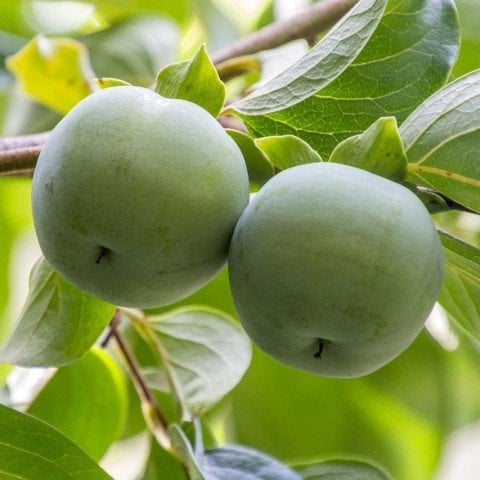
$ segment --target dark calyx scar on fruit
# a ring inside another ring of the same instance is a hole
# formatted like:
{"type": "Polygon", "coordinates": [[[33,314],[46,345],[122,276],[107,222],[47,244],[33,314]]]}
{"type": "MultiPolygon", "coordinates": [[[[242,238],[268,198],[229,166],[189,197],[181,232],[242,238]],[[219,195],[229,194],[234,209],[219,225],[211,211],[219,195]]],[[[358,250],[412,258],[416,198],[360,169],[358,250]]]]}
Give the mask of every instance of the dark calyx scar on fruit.
{"type": "Polygon", "coordinates": [[[109,255],[110,251],[108,248],[102,246],[101,248],[100,246],[100,252],[96,260],[95,259],[95,263],[97,266],[101,264],[105,257],[106,257],[109,255]]]}
{"type": "Polygon", "coordinates": [[[439,294],[444,272],[444,258],[439,236],[428,212],[420,200],[408,188],[363,170],[348,166],[325,162],[298,166],[285,170],[266,183],[245,210],[236,226],[229,253],[229,268],[232,293],[239,317],[247,333],[260,348],[281,362],[306,371],[333,377],[354,377],[371,373],[392,360],[407,348],[419,334],[439,294]]]}
{"type": "Polygon", "coordinates": [[[321,359],[322,358],[322,354],[324,350],[325,345],[325,341],[322,339],[318,339],[318,349],[314,355],[314,358],[319,359],[321,359]]]}
{"type": "Polygon", "coordinates": [[[102,90],[87,97],[71,110],[52,131],[41,152],[34,174],[32,186],[32,205],[35,228],[42,252],[53,268],[76,286],[115,305],[140,308],[163,306],[178,301],[204,286],[225,265],[230,240],[236,223],[249,201],[249,183],[244,159],[236,144],[210,114],[195,104],[183,100],[167,99],[146,88],[122,86],[102,90]]]}

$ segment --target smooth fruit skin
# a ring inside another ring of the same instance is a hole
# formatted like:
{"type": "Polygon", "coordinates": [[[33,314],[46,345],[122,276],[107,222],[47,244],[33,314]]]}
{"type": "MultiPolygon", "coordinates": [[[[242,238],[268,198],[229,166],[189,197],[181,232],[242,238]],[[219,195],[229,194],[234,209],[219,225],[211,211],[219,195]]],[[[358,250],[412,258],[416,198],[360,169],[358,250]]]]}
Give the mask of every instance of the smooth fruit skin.
{"type": "Polygon", "coordinates": [[[41,152],[33,178],[32,203],[35,228],[42,251],[53,268],[79,288],[116,305],[141,308],[162,306],[186,297],[209,281],[225,264],[230,239],[237,220],[248,203],[249,191],[247,171],[241,152],[214,118],[195,104],[181,100],[167,99],[145,88],[125,86],[111,88],[92,94],[77,105],[53,130],[41,152]]]}
{"type": "Polygon", "coordinates": [[[402,186],[357,168],[331,163],[314,163],[288,169],[267,182],[244,212],[235,229],[229,256],[230,281],[235,304],[244,328],[255,343],[274,358],[296,368],[326,376],[339,377],[353,377],[368,374],[383,366],[407,348],[419,333],[438,295],[442,282],[444,266],[444,256],[437,232],[426,209],[414,194],[402,186]]]}

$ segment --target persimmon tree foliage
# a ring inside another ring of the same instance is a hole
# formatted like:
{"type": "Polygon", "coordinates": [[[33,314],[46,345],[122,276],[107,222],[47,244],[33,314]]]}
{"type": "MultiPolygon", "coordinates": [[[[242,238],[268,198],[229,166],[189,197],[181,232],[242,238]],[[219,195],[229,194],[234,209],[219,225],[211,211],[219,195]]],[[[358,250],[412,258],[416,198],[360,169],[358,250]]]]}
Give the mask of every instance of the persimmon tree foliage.
{"type": "Polygon", "coordinates": [[[353,480],[432,479],[448,435],[480,416],[480,254],[477,231],[462,231],[462,221],[474,224],[480,212],[480,73],[469,56],[469,35],[461,45],[458,8],[453,0],[320,0],[285,18],[276,18],[275,2],[266,2],[240,35],[235,15],[212,0],[91,2],[15,2],[0,4],[0,120],[0,226],[1,230],[0,359],[0,479],[111,479],[107,450],[128,438],[147,439],[148,448],[135,480],[326,480],[345,477],[353,480]],[[34,225],[43,254],[31,269],[28,296],[14,325],[8,307],[8,265],[21,232],[34,225]],[[42,381],[23,405],[16,404],[14,379],[42,366],[42,381]],[[429,334],[423,327],[436,301],[445,331],[459,343],[452,349],[432,326],[429,334]]]}

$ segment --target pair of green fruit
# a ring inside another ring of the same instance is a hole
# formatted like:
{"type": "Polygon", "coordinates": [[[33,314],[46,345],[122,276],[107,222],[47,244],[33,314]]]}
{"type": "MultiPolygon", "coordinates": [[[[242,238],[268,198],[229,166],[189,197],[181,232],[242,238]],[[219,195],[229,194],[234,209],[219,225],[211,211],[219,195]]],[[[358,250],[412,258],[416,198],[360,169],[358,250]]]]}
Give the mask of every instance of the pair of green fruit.
{"type": "Polygon", "coordinates": [[[77,106],[56,126],[42,150],[33,179],[32,201],[35,226],[41,249],[53,268],[83,290],[118,305],[141,308],[162,306],[178,301],[202,287],[220,270],[229,254],[231,288],[240,319],[252,340],[273,357],[297,368],[329,376],[350,377],[371,373],[399,355],[417,336],[438,295],[443,275],[444,258],[437,232],[423,204],[406,188],[370,173],[351,167],[330,163],[310,164],[288,169],[269,181],[249,204],[249,180],[241,152],[215,119],[197,105],[181,100],[166,99],[149,90],[137,87],[114,87],[91,95],[77,106]]]}

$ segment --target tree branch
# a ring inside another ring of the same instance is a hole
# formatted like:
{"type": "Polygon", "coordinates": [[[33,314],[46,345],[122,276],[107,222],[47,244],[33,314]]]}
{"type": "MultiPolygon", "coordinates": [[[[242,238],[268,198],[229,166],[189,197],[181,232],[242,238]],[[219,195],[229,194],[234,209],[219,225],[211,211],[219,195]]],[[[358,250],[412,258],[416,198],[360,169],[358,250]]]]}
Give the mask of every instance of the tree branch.
{"type": "Polygon", "coordinates": [[[50,132],[46,131],[41,133],[12,137],[8,137],[0,138],[0,152],[7,150],[19,149],[29,147],[33,147],[42,146],[45,142],[50,132]]]}
{"type": "MultiPolygon", "coordinates": [[[[227,78],[252,68],[256,68],[256,59],[247,56],[263,50],[271,49],[300,38],[311,38],[330,27],[335,23],[356,4],[358,0],[322,0],[315,3],[297,15],[283,21],[275,22],[213,54],[212,59],[223,76],[227,78]],[[238,57],[244,57],[232,62],[231,60],[238,57]]],[[[35,167],[41,147],[48,137],[49,131],[38,134],[4,138],[0,140],[0,176],[27,176],[31,175],[35,167]]]]}
{"type": "MultiPolygon", "coordinates": [[[[18,176],[30,175],[34,169],[42,146],[25,146],[27,147],[14,148],[6,150],[0,150],[0,176],[10,175],[11,176],[15,175],[18,176]]],[[[18,140],[23,137],[14,137],[14,141],[12,142],[14,145],[18,144],[18,140]]],[[[3,139],[3,143],[5,146],[5,141],[9,139],[3,139]]]]}
{"type": "Polygon", "coordinates": [[[359,0],[324,0],[316,2],[311,6],[298,14],[283,21],[275,22],[240,40],[216,52],[212,56],[212,61],[216,64],[220,64],[230,59],[242,56],[253,54],[263,50],[272,49],[294,40],[304,38],[310,38],[324,31],[332,26],[356,4],[359,0]]]}

